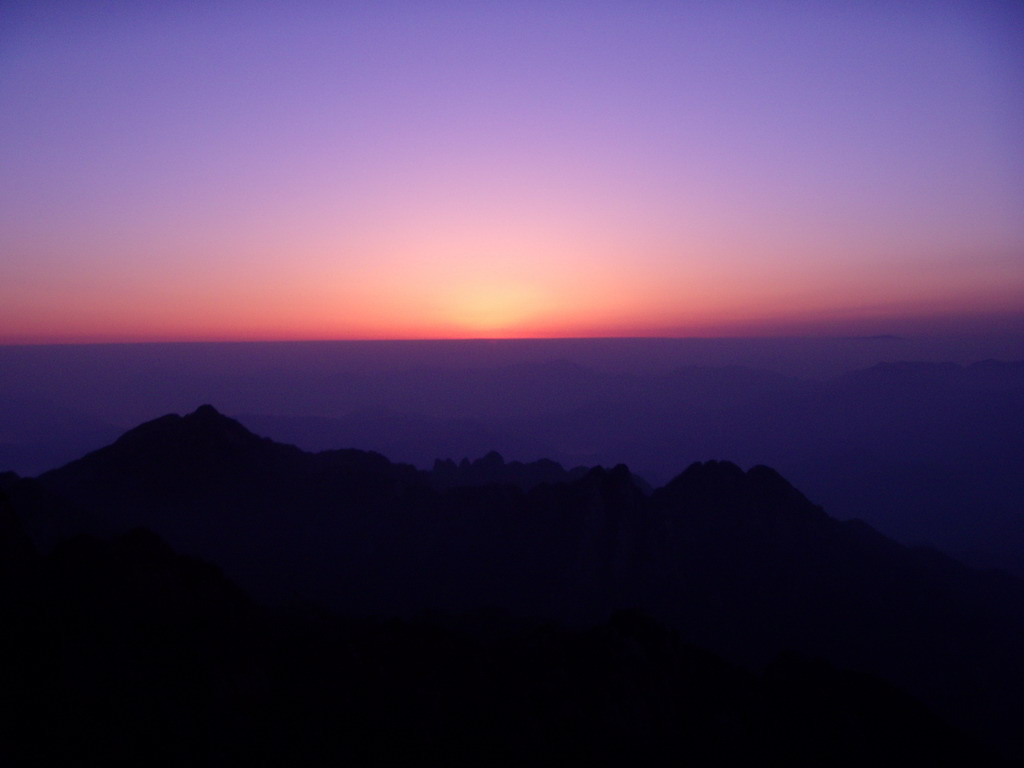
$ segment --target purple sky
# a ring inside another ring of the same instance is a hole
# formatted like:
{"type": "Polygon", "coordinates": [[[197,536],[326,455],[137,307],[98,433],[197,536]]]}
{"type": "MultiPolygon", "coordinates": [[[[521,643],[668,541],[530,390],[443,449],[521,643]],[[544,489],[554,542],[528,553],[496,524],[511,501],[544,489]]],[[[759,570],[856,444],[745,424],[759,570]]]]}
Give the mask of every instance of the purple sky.
{"type": "Polygon", "coordinates": [[[477,337],[496,336],[835,334],[1024,329],[1024,6],[1018,3],[538,2],[210,3],[4,3],[0,18],[0,343],[99,340],[477,337]]]}

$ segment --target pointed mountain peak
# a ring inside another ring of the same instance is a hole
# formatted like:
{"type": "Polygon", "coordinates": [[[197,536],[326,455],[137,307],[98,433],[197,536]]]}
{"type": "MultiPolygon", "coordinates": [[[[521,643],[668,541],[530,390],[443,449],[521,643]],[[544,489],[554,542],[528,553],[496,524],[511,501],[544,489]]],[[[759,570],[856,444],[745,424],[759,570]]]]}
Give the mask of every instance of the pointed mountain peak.
{"type": "Polygon", "coordinates": [[[169,445],[185,441],[190,442],[198,440],[230,441],[234,443],[254,443],[262,440],[237,421],[221,414],[212,406],[207,404],[184,416],[169,414],[142,424],[121,435],[113,445],[137,449],[149,445],[169,445]]]}
{"type": "Polygon", "coordinates": [[[184,423],[192,425],[196,428],[209,429],[241,429],[249,432],[241,423],[221,413],[214,406],[207,404],[203,404],[194,411],[178,418],[184,423]]]}
{"type": "Polygon", "coordinates": [[[185,418],[205,419],[224,418],[211,404],[202,404],[192,413],[187,415],[185,418]]]}
{"type": "Polygon", "coordinates": [[[217,411],[212,405],[203,404],[193,412],[181,418],[181,422],[193,429],[208,432],[219,432],[223,434],[231,434],[237,437],[244,437],[256,440],[260,439],[241,423],[217,411]]]}
{"type": "Polygon", "coordinates": [[[124,433],[113,443],[47,475],[84,471],[106,473],[129,472],[146,476],[173,476],[176,481],[191,475],[208,475],[233,469],[239,470],[273,454],[298,452],[294,447],[281,445],[254,434],[239,422],[220,413],[212,405],[203,405],[187,415],[169,414],[142,424],[124,433]]]}
{"type": "Polygon", "coordinates": [[[705,461],[692,464],[663,488],[655,492],[660,500],[673,504],[693,505],[722,510],[758,509],[778,512],[785,510],[820,513],[819,509],[775,470],[759,464],[746,472],[736,464],[726,461],[705,461]]]}
{"type": "Polygon", "coordinates": [[[162,417],[142,425],[124,434],[117,442],[130,440],[134,443],[141,442],[156,442],[164,444],[185,442],[193,445],[197,443],[211,444],[252,445],[264,442],[264,438],[257,436],[239,422],[217,411],[212,405],[204,404],[191,413],[181,416],[175,414],[162,417]]]}

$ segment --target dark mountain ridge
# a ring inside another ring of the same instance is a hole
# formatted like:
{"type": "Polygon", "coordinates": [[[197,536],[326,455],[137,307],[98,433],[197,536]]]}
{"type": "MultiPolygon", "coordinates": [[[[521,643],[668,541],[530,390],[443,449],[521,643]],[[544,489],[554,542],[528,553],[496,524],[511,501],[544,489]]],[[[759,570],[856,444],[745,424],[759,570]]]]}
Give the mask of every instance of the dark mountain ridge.
{"type": "Polygon", "coordinates": [[[31,481],[5,477],[2,486],[21,510],[34,540],[46,545],[79,533],[111,535],[142,525],[157,531],[180,551],[212,560],[260,599],[320,601],[350,615],[412,616],[426,610],[459,613],[487,607],[574,626],[591,626],[619,610],[639,609],[681,633],[684,639],[759,668],[785,650],[822,658],[847,669],[884,677],[915,694],[956,723],[1014,751],[1015,726],[1024,710],[1024,667],[1018,653],[1024,639],[1024,585],[1006,575],[971,570],[935,552],[905,548],[858,522],[836,522],[769,467],[744,470],[728,462],[698,462],[649,496],[625,466],[577,473],[543,464],[540,472],[487,457],[462,485],[447,464],[430,474],[364,451],[340,450],[311,454],[258,436],[206,405],[188,416],[169,416],[141,425],[109,446],[31,481]],[[535,485],[525,479],[533,473],[550,477],[535,485]]]}
{"type": "Polygon", "coordinates": [[[777,761],[792,765],[847,765],[888,759],[947,766],[998,764],[993,754],[974,739],[949,727],[919,702],[878,680],[790,654],[777,660],[761,674],[751,673],[688,644],[650,618],[621,612],[607,622],[584,630],[499,622],[481,615],[410,622],[351,620],[299,612],[270,613],[257,608],[212,565],[177,555],[153,533],[137,529],[109,540],[76,536],[41,556],[20,532],[6,495],[0,491],[0,552],[21,552],[0,575],[0,608],[10,623],[0,638],[0,760],[6,764],[211,765],[283,764],[416,765],[621,765],[777,761]]]}
{"type": "Polygon", "coordinates": [[[345,446],[369,450],[428,470],[438,458],[480,457],[492,450],[526,463],[545,457],[567,467],[624,464],[655,485],[664,485],[695,458],[726,457],[746,467],[759,462],[774,467],[840,519],[859,517],[900,542],[931,545],[984,567],[998,566],[1024,577],[1024,472],[1024,368],[1019,341],[998,348],[952,340],[941,355],[920,346],[925,340],[832,340],[813,341],[643,340],[425,344],[129,345],[63,348],[2,348],[0,357],[0,467],[35,475],[109,442],[149,415],[179,410],[210,399],[260,434],[313,451],[345,446]],[[798,349],[835,358],[816,374],[791,359],[798,349]]]}

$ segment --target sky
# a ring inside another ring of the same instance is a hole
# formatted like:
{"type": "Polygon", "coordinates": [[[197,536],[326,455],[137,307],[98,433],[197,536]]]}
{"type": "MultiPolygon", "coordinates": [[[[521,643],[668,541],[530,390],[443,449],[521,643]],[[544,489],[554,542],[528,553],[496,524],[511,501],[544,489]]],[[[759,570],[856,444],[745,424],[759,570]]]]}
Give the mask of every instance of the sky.
{"type": "Polygon", "coordinates": [[[0,9],[0,343],[227,340],[784,335],[1024,331],[1024,9],[1013,2],[505,2],[222,2],[4,2],[0,9]]]}

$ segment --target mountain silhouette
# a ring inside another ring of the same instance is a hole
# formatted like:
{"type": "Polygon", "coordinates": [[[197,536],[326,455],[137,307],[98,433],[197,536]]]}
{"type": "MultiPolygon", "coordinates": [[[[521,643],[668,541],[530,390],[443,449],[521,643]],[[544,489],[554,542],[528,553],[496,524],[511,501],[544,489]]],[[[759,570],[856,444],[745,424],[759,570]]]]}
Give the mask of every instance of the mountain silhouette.
{"type": "Polygon", "coordinates": [[[348,616],[412,617],[428,611],[462,614],[486,608],[579,629],[599,625],[620,610],[639,610],[690,642],[750,669],[763,669],[783,652],[819,659],[853,673],[882,677],[925,702],[942,716],[1012,753],[1021,754],[1016,725],[1024,711],[1024,665],[1018,653],[1024,639],[1024,584],[1004,574],[975,571],[933,551],[906,548],[857,521],[837,522],[767,466],[743,470],[724,460],[696,463],[650,495],[625,466],[570,473],[541,464],[554,480],[527,481],[523,466],[510,471],[498,455],[429,473],[363,451],[339,450],[312,454],[259,437],[206,405],[187,416],[166,416],[133,429],[109,446],[33,480],[7,477],[1,485],[43,549],[77,534],[119,536],[140,525],[155,530],[180,552],[214,561],[256,598],[273,602],[316,601],[348,616]]]}
{"type": "Polygon", "coordinates": [[[109,442],[145,418],[211,399],[256,432],[313,452],[342,446],[378,451],[391,459],[429,469],[437,458],[479,458],[491,451],[527,463],[545,458],[569,467],[624,464],[654,485],[664,485],[694,459],[725,457],[745,467],[760,463],[774,467],[838,519],[861,518],[901,543],[931,545],[979,566],[1004,568],[1024,578],[1024,518],[1019,514],[1024,482],[1024,369],[1018,340],[968,354],[962,340],[928,352],[913,340],[633,340],[548,342],[180,346],[7,348],[0,350],[4,412],[0,414],[0,467],[35,476],[109,442]],[[826,368],[803,365],[817,356],[826,368]]]}
{"type": "Polygon", "coordinates": [[[493,613],[410,622],[338,619],[317,611],[260,611],[212,565],[177,554],[149,530],[136,529],[108,540],[78,535],[43,555],[28,544],[8,496],[0,491],[0,551],[21,553],[0,574],[0,607],[9,623],[0,640],[0,759],[11,764],[201,765],[318,764],[520,765],[525,764],[661,765],[767,760],[793,765],[857,764],[885,759],[952,766],[996,764],[994,753],[942,721],[918,701],[878,679],[835,669],[828,664],[789,653],[756,674],[685,642],[658,622],[634,612],[621,612],[595,627],[574,630],[517,622],[493,613]]]}

